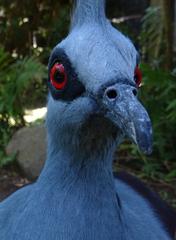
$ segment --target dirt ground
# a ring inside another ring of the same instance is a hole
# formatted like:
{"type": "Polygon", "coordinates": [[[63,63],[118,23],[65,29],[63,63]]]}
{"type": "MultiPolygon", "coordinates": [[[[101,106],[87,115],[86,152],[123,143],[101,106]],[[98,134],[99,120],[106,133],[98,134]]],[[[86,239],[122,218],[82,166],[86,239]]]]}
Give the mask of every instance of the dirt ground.
{"type": "Polygon", "coordinates": [[[25,178],[18,167],[14,165],[11,165],[4,168],[0,168],[0,201],[1,201],[7,197],[12,193],[14,192],[25,185],[30,183],[30,181],[25,178]]]}

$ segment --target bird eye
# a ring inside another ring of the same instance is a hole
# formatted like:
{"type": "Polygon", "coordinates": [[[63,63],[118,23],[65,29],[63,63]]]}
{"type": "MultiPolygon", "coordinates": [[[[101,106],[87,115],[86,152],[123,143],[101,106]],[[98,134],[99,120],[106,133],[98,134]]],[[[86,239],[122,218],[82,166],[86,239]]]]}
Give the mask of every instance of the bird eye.
{"type": "Polygon", "coordinates": [[[65,71],[65,69],[63,65],[58,63],[55,63],[50,72],[50,79],[51,83],[57,90],[61,90],[66,86],[67,82],[67,75],[65,71]]]}
{"type": "Polygon", "coordinates": [[[135,81],[137,86],[140,87],[142,82],[142,73],[139,67],[140,66],[136,66],[134,76],[135,81]]]}

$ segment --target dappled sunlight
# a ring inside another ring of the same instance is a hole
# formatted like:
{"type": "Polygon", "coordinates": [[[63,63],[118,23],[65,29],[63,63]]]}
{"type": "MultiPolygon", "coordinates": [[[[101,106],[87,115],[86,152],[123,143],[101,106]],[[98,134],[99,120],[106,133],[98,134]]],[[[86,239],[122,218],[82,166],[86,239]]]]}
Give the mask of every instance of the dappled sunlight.
{"type": "Polygon", "coordinates": [[[45,107],[41,108],[40,108],[29,110],[25,110],[25,113],[24,118],[27,123],[31,123],[35,122],[35,121],[40,119],[45,118],[47,110],[47,108],[45,107]]]}

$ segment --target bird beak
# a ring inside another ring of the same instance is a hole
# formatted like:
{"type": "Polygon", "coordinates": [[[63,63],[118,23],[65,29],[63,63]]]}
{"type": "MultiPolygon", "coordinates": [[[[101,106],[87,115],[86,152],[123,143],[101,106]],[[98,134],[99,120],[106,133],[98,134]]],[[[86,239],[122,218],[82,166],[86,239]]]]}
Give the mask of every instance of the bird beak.
{"type": "Polygon", "coordinates": [[[107,88],[104,94],[103,100],[103,104],[106,110],[106,115],[112,122],[120,128],[125,135],[131,139],[134,143],[138,145],[139,149],[146,154],[152,154],[152,128],[150,119],[147,112],[135,95],[137,93],[135,88],[128,85],[122,84],[117,84],[113,86],[108,88],[107,88]]]}

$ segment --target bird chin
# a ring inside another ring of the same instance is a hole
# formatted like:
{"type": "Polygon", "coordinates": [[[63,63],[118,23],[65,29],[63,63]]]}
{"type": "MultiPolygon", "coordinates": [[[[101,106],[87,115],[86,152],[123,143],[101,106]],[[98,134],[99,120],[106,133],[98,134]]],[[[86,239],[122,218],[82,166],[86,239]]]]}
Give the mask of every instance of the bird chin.
{"type": "Polygon", "coordinates": [[[96,113],[98,112],[90,114],[90,115],[82,125],[80,130],[82,131],[86,129],[91,133],[94,135],[94,138],[112,138],[115,140],[120,136],[124,135],[119,127],[116,125],[108,118],[101,113],[96,113]]]}

